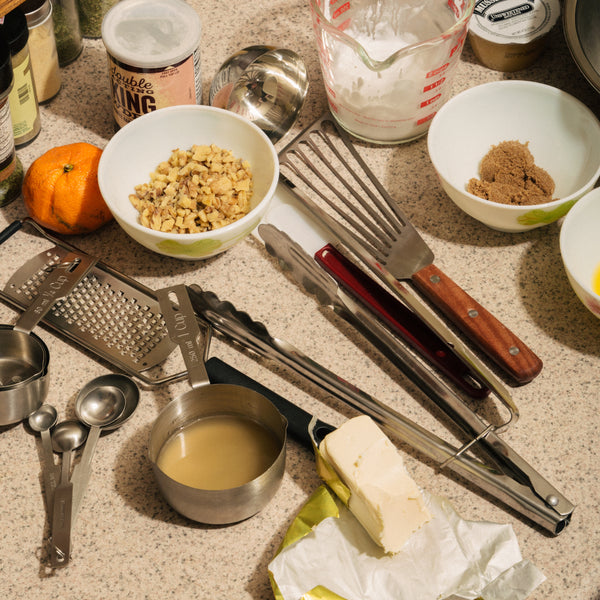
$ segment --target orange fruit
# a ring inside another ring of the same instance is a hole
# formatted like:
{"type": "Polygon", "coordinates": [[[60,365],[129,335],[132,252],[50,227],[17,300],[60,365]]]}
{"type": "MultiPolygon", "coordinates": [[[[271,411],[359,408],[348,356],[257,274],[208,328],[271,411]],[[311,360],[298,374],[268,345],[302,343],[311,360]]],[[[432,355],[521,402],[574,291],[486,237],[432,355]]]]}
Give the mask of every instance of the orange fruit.
{"type": "Polygon", "coordinates": [[[23,198],[28,212],[32,219],[43,227],[62,234],[85,234],[93,231],[113,219],[112,215],[101,194],[98,183],[98,165],[102,152],[100,148],[88,143],[75,143],[53,148],[49,150],[33,162],[26,173],[23,186],[23,198]]]}

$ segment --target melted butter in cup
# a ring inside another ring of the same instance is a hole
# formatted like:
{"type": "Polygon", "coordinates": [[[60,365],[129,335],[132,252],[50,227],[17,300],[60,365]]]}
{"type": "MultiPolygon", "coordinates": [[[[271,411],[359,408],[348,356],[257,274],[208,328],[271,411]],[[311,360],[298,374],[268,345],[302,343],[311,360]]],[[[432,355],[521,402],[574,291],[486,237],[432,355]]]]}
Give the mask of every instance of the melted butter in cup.
{"type": "Polygon", "coordinates": [[[560,0],[479,0],[475,5],[474,12],[469,24],[469,41],[476,57],[485,66],[496,71],[511,72],[522,70],[533,64],[544,50],[548,34],[556,23],[560,14],[560,0]]]}
{"type": "Polygon", "coordinates": [[[207,490],[227,490],[244,485],[255,479],[267,471],[279,455],[281,444],[273,433],[254,420],[237,415],[224,414],[199,419],[185,426],[167,440],[158,454],[157,465],[163,473],[175,481],[192,488],[207,490]]]}

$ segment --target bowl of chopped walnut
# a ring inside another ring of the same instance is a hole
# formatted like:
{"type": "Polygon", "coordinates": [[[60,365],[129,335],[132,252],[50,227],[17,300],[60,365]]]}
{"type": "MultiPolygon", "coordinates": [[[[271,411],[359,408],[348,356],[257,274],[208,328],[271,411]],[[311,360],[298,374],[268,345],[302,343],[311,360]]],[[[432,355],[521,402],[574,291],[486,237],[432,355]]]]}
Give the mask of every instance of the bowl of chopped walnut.
{"type": "Polygon", "coordinates": [[[98,177],[101,192],[116,221],[136,241],[154,252],[184,260],[205,259],[225,251],[246,237],[259,224],[269,205],[278,182],[279,166],[276,150],[266,135],[252,122],[230,111],[202,105],[183,105],[160,109],[137,118],[120,129],[106,145],[99,164],[98,177]]]}

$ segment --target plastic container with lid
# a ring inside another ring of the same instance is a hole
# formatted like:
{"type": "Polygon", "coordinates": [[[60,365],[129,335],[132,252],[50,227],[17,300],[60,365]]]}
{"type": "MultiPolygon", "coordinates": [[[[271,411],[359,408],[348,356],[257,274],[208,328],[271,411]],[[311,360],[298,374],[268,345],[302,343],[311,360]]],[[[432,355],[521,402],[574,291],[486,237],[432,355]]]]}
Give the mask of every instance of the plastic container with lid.
{"type": "Polygon", "coordinates": [[[25,14],[29,31],[29,39],[28,43],[37,95],[39,103],[49,100],[57,94],[61,86],[61,78],[52,17],[52,5],[50,0],[26,0],[20,5],[25,14]]]}
{"type": "Polygon", "coordinates": [[[20,196],[24,177],[22,164],[16,155],[9,101],[8,97],[13,86],[13,75],[10,48],[4,39],[0,36],[0,207],[8,204],[20,196]]]}
{"type": "Polygon", "coordinates": [[[102,26],[102,38],[107,51],[111,94],[113,103],[113,115],[117,126],[121,127],[141,115],[168,106],[201,103],[202,86],[200,60],[201,21],[196,11],[182,0],[121,0],[105,16],[102,26]]]}
{"type": "Polygon", "coordinates": [[[533,64],[541,54],[545,46],[547,35],[558,20],[560,13],[560,0],[477,0],[469,25],[469,41],[478,60],[485,66],[491,69],[504,72],[512,72],[522,70],[533,64]]]}
{"type": "Polygon", "coordinates": [[[20,7],[12,10],[6,15],[0,28],[0,34],[7,41],[10,48],[14,82],[9,98],[10,109],[13,128],[15,145],[18,147],[30,142],[38,135],[41,128],[41,122],[36,90],[34,82],[28,45],[29,32],[25,15],[20,7]]]}

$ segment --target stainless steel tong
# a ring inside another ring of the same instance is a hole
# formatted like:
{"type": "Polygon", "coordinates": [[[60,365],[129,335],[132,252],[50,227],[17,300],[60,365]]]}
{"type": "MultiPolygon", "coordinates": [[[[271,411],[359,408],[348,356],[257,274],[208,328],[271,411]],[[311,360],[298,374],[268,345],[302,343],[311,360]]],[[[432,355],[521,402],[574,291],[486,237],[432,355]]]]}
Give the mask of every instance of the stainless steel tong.
{"type": "MultiPolygon", "coordinates": [[[[263,324],[255,321],[246,313],[238,311],[231,303],[221,301],[214,293],[206,291],[194,284],[188,287],[192,303],[198,316],[208,321],[217,332],[266,358],[277,360],[326,390],[359,411],[369,415],[383,427],[418,451],[435,461],[443,468],[451,470],[555,535],[559,534],[569,523],[574,507],[564,496],[536,471],[492,430],[485,428],[465,446],[458,449],[442,439],[317,363],[288,342],[272,336],[263,324]],[[466,453],[472,444],[482,442],[481,447],[490,458],[489,462],[483,462],[466,453]]],[[[442,390],[445,395],[450,390],[442,390]]]]}

